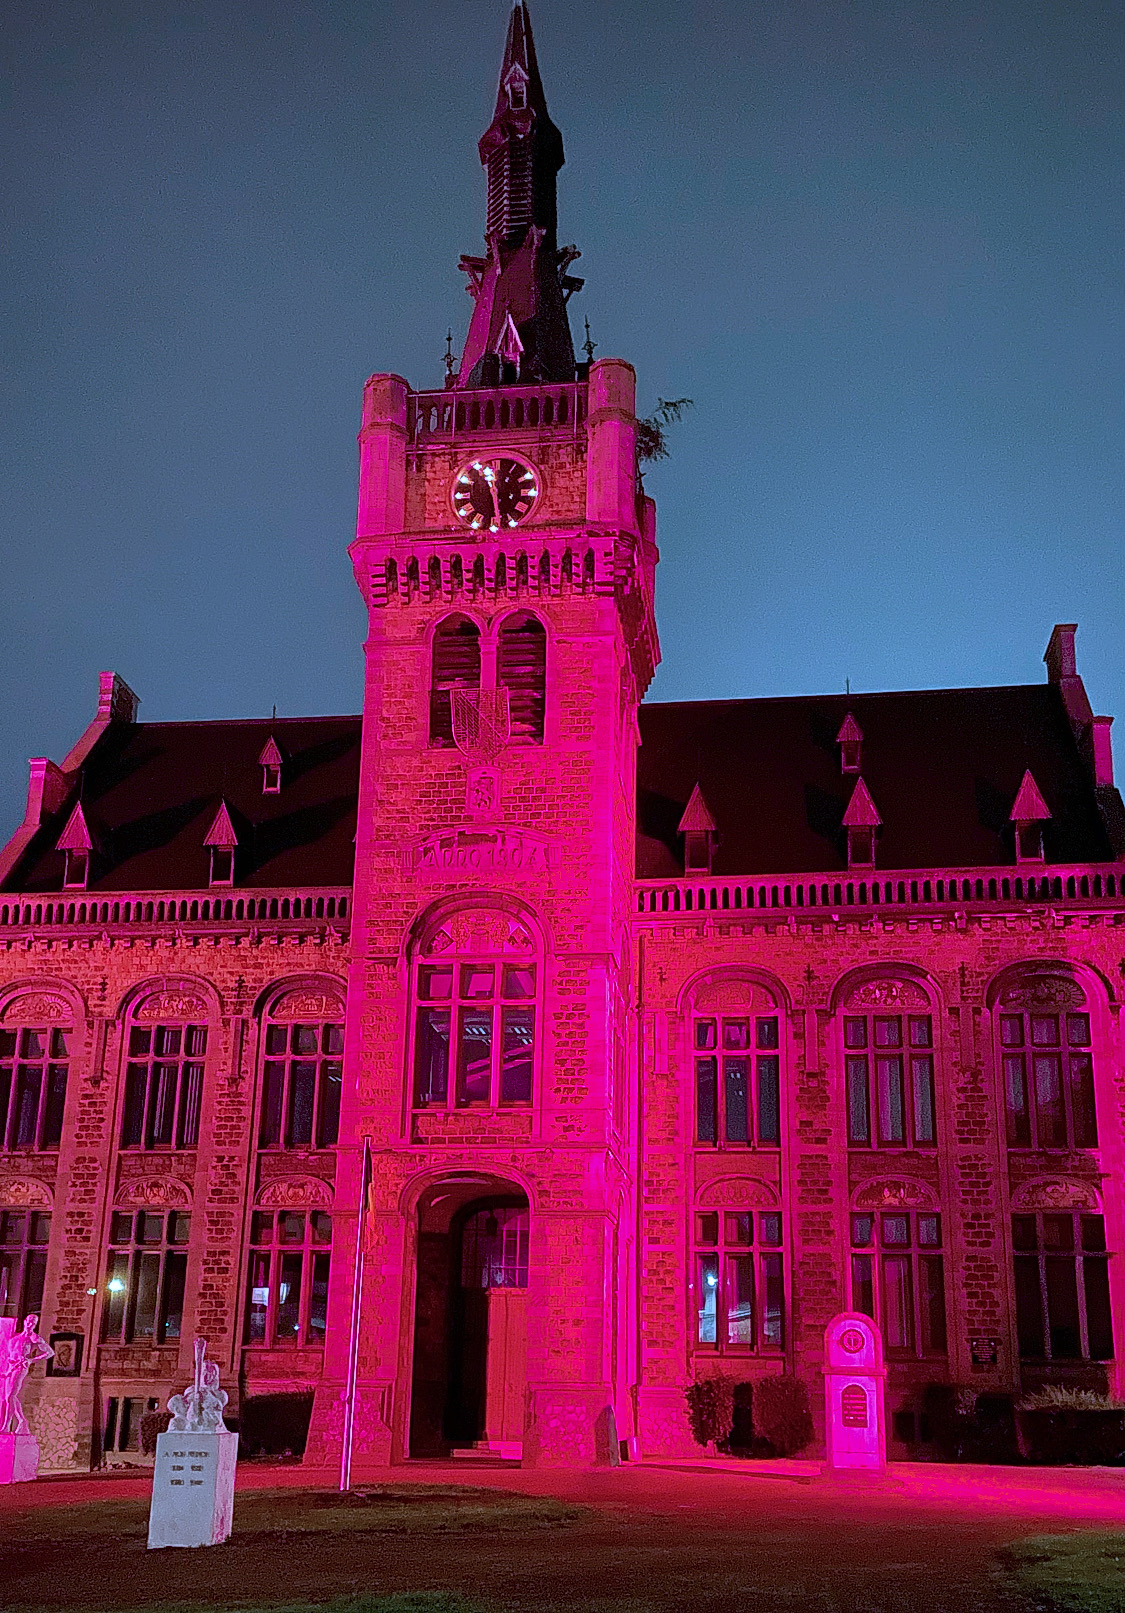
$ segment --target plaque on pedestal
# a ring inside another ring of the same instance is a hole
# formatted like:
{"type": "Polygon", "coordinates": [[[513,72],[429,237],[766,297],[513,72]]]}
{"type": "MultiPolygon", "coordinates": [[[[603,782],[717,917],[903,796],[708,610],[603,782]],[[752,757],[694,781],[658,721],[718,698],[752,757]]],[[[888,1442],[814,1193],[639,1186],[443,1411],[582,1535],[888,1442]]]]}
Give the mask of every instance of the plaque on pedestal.
{"type": "Polygon", "coordinates": [[[222,1414],[228,1397],[219,1387],[218,1364],[206,1360],[206,1342],[200,1338],[195,1341],[195,1379],[182,1395],[173,1395],[167,1405],[173,1417],[168,1430],[158,1436],[150,1511],[148,1548],[207,1546],[224,1542],[231,1533],[238,1436],[225,1427],[222,1414]]]}

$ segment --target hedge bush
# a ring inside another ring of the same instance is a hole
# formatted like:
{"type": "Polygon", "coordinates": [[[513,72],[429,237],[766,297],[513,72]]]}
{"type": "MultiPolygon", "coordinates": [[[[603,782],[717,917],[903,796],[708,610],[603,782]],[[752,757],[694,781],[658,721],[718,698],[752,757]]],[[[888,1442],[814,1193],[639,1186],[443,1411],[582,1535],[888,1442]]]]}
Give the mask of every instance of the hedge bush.
{"type": "Polygon", "coordinates": [[[755,1435],[767,1442],[778,1457],[793,1456],[812,1442],[815,1432],[810,1410],[807,1388],[803,1380],[792,1376],[770,1376],[754,1382],[752,1404],[755,1435]]]}
{"type": "Polygon", "coordinates": [[[250,1396],[241,1401],[239,1424],[240,1443],[238,1452],[242,1456],[277,1455],[303,1456],[306,1446],[313,1405],[313,1391],[309,1389],[250,1396]]]}
{"type": "Polygon", "coordinates": [[[166,1410],[150,1410],[142,1414],[139,1426],[139,1444],[141,1453],[147,1456],[154,1456],[156,1452],[156,1443],[158,1435],[166,1431],[171,1419],[171,1414],[166,1410]]]}
{"type": "Polygon", "coordinates": [[[734,1403],[734,1385],[732,1381],[718,1377],[707,1377],[696,1380],[685,1392],[693,1438],[702,1447],[728,1439],[732,1427],[734,1403]]]}

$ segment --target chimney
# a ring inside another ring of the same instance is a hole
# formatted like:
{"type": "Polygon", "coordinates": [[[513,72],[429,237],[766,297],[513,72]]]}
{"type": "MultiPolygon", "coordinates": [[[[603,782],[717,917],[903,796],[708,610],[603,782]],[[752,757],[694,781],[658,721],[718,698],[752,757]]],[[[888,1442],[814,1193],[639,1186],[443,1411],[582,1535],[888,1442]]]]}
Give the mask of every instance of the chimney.
{"type": "Polygon", "coordinates": [[[1090,743],[1090,759],[1096,787],[1112,787],[1114,782],[1112,750],[1111,726],[1114,720],[1112,716],[1093,716],[1089,731],[1090,743]]]}

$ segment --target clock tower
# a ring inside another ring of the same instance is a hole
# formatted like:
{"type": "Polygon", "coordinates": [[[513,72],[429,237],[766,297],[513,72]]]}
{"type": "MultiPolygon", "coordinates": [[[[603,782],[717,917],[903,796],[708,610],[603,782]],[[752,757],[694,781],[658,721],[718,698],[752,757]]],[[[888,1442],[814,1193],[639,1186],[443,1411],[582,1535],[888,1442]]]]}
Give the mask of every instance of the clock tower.
{"type": "Polygon", "coordinates": [[[474,305],[459,366],[440,388],[417,390],[395,374],[372,375],[363,395],[357,535],[349,553],[369,613],[344,1088],[326,1362],[310,1438],[326,1460],[349,1445],[357,1468],[469,1449],[541,1463],[612,1461],[633,1430],[630,1387],[635,1382],[636,1064],[627,930],[634,875],[637,708],[660,657],[654,616],[655,510],[638,483],[634,370],[618,358],[576,364],[567,313],[577,249],[556,243],[556,178],[564,148],[547,110],[526,4],[512,10],[493,119],[479,145],[488,185],[484,253],[460,259],[474,305]]]}

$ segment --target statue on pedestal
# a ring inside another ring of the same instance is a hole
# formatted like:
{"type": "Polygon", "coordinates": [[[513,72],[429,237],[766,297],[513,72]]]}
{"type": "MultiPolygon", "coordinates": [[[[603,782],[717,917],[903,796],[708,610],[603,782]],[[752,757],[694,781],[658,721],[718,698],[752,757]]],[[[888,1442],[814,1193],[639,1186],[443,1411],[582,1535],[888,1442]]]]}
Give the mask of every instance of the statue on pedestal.
{"type": "Polygon", "coordinates": [[[30,1431],[21,1403],[20,1395],[30,1367],[36,1362],[50,1357],[55,1353],[38,1332],[38,1314],[27,1315],[21,1330],[17,1331],[14,1318],[0,1318],[0,1434],[28,1435],[30,1431]]]}
{"type": "Polygon", "coordinates": [[[194,1342],[195,1375],[193,1382],[180,1394],[172,1395],[167,1404],[172,1417],[168,1432],[228,1432],[223,1419],[223,1412],[228,1401],[228,1393],[219,1388],[219,1365],[206,1359],[206,1341],[198,1337],[194,1342]]]}

